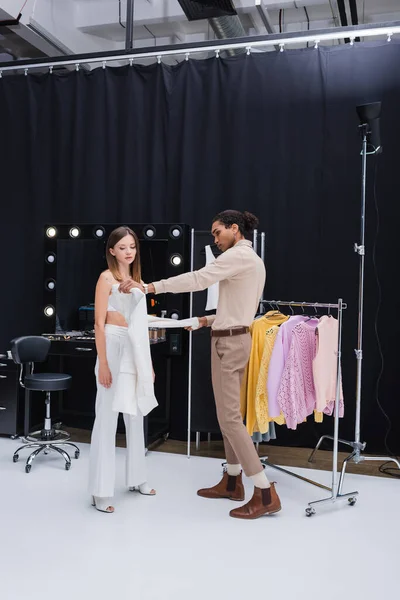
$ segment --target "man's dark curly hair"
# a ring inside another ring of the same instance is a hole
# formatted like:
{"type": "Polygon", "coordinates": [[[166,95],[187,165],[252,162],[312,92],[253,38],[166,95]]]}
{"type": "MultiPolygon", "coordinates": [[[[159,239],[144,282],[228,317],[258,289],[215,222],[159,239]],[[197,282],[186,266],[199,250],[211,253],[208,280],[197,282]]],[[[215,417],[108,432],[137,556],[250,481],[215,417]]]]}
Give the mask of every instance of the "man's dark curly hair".
{"type": "Polygon", "coordinates": [[[242,212],[234,210],[225,210],[215,216],[212,222],[218,221],[225,225],[226,228],[231,228],[232,224],[237,224],[239,228],[240,233],[244,235],[252,233],[257,227],[259,223],[258,218],[251,213],[246,211],[242,213],[242,212]]]}

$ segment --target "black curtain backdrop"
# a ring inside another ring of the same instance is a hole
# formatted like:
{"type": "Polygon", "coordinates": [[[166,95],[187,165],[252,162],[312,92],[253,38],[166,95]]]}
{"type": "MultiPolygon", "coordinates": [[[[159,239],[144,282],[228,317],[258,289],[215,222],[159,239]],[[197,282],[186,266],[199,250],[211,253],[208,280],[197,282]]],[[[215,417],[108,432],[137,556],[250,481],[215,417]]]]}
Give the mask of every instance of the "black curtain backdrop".
{"type": "MultiPolygon", "coordinates": [[[[3,77],[0,81],[0,134],[1,236],[3,255],[0,344],[3,351],[13,336],[40,331],[42,305],[43,225],[50,222],[185,222],[199,229],[207,229],[215,213],[226,208],[247,209],[257,214],[267,235],[267,297],[313,301],[335,301],[339,295],[349,302],[344,321],[343,373],[347,412],[340,435],[353,439],[357,325],[358,259],[352,244],[359,241],[361,148],[355,105],[382,100],[382,140],[385,154],[368,160],[367,243],[362,428],[369,450],[384,451],[385,421],[376,403],[376,383],[381,367],[373,324],[379,295],[371,259],[377,222],[373,189],[375,171],[380,223],[375,255],[382,289],[382,302],[378,326],[385,362],[379,392],[380,400],[394,425],[388,442],[395,451],[400,452],[400,407],[397,382],[398,352],[397,240],[400,211],[397,195],[400,88],[400,45],[393,41],[240,56],[227,59],[189,60],[172,67],[162,65],[99,69],[91,72],[3,77]]],[[[299,433],[278,433],[284,442],[289,434],[293,443],[312,445],[321,431],[332,429],[329,418],[322,428],[299,428],[299,433]]],[[[171,428],[176,437],[185,436],[185,401],[182,397],[182,411],[171,428]]]]}

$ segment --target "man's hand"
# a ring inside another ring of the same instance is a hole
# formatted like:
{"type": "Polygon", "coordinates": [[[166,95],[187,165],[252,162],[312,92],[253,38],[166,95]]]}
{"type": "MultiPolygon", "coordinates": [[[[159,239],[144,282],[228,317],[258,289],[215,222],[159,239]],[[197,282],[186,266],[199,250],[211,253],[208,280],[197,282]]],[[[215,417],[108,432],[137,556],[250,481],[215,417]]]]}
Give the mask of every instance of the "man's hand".
{"type": "Polygon", "coordinates": [[[124,293],[128,293],[132,290],[130,289],[136,288],[140,290],[144,293],[144,288],[142,284],[135,281],[131,279],[127,279],[120,284],[119,288],[118,288],[120,292],[124,293]]]}
{"type": "MultiPolygon", "coordinates": [[[[207,327],[208,325],[207,321],[207,317],[200,317],[198,318],[199,322],[199,326],[196,330],[196,331],[201,328],[203,327],[207,327]]],[[[186,327],[185,330],[189,331],[193,331],[194,330],[190,327],[186,327]]]]}

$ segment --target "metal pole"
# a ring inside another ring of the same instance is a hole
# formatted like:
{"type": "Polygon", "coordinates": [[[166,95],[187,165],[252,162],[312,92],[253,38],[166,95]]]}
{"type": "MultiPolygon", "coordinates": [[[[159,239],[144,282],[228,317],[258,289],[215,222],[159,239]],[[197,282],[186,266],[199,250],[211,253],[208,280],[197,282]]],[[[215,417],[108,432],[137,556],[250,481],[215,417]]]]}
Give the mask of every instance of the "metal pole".
{"type": "MultiPolygon", "coordinates": [[[[193,338],[193,334],[190,330],[189,335],[189,345],[188,368],[188,413],[187,436],[187,458],[190,458],[191,454],[190,450],[191,434],[191,413],[192,379],[192,352],[193,338]]],[[[194,237],[195,231],[192,227],[191,232],[191,245],[190,266],[190,270],[193,271],[194,269],[194,243],[195,239],[194,237]]],[[[189,316],[193,318],[193,292],[190,292],[190,299],[189,316]]]]}
{"type": "MultiPolygon", "coordinates": [[[[261,258],[265,265],[265,244],[266,236],[265,232],[261,232],[261,250],[260,254],[261,258]]],[[[260,312],[264,313],[264,306],[262,303],[264,299],[264,288],[261,297],[261,308],[260,312]]]]}
{"type": "Polygon", "coordinates": [[[133,38],[134,16],[134,0],[127,0],[126,28],[126,32],[125,49],[133,49],[133,38]]]}
{"type": "Polygon", "coordinates": [[[258,231],[256,228],[253,233],[253,248],[256,253],[257,253],[258,247],[258,231]]]}
{"type": "Polygon", "coordinates": [[[261,258],[265,263],[265,232],[261,232],[261,249],[260,254],[261,258]]]}
{"type": "Polygon", "coordinates": [[[338,458],[339,428],[339,417],[341,382],[341,356],[342,334],[342,327],[343,311],[342,306],[343,302],[341,298],[338,301],[338,334],[337,357],[336,389],[335,403],[334,426],[333,457],[332,480],[332,496],[334,501],[338,495],[337,484],[338,458]]]}
{"type": "Polygon", "coordinates": [[[356,411],[355,434],[355,439],[356,445],[360,443],[361,396],[362,372],[362,362],[363,356],[362,352],[363,340],[363,320],[364,298],[364,280],[365,258],[365,223],[366,201],[366,182],[367,160],[367,133],[368,125],[362,125],[363,131],[362,158],[362,179],[361,202],[361,222],[360,245],[354,244],[354,250],[360,255],[359,274],[359,287],[358,310],[358,339],[357,348],[355,351],[357,362],[356,395],[356,411]]]}

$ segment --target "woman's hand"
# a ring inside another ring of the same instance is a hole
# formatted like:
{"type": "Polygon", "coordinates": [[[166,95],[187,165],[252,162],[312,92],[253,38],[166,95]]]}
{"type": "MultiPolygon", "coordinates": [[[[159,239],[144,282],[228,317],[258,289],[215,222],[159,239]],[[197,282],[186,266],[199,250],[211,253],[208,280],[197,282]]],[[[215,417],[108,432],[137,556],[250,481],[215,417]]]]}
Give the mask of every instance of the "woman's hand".
{"type": "Polygon", "coordinates": [[[129,293],[132,289],[136,288],[143,292],[144,294],[144,288],[142,284],[131,279],[127,279],[120,284],[119,288],[118,288],[120,292],[125,293],[129,293]]]}
{"type": "MultiPolygon", "coordinates": [[[[198,317],[199,325],[195,330],[197,331],[199,329],[203,327],[207,327],[208,325],[207,321],[207,317],[203,316],[205,317],[198,317]]],[[[193,328],[191,327],[185,327],[185,330],[189,331],[193,331],[193,328]]]]}
{"type": "Polygon", "coordinates": [[[99,366],[98,377],[100,384],[104,386],[104,387],[108,389],[111,387],[112,383],[112,377],[111,372],[107,363],[101,363],[99,366]]]}

